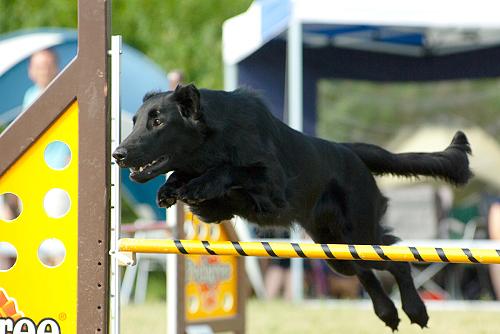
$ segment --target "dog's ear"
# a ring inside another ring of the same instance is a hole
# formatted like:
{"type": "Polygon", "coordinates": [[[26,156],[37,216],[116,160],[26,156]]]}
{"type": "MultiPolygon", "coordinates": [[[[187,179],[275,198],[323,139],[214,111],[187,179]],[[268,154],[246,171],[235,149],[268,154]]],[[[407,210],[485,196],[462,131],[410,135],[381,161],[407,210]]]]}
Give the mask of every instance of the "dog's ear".
{"type": "Polygon", "coordinates": [[[179,84],[176,88],[173,94],[174,99],[178,105],[179,111],[183,117],[188,118],[195,120],[199,120],[201,117],[200,95],[199,91],[194,84],[189,84],[185,86],[179,84]]]}

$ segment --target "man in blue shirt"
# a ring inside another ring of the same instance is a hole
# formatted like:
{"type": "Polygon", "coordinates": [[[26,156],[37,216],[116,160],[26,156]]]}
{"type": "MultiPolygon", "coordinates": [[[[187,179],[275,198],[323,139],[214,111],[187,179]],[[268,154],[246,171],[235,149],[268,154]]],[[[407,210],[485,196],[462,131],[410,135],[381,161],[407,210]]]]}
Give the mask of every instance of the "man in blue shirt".
{"type": "Polygon", "coordinates": [[[58,58],[54,51],[48,49],[37,51],[31,56],[28,71],[29,78],[34,82],[34,85],[28,89],[25,93],[23,101],[23,110],[27,108],[43,91],[55,77],[58,72],[58,58]]]}
{"type": "MultiPolygon", "coordinates": [[[[29,78],[35,83],[25,93],[23,101],[23,111],[32,104],[56,76],[58,72],[58,59],[56,53],[49,48],[33,53],[30,59],[28,70],[29,78]]],[[[45,150],[44,157],[47,164],[52,168],[58,170],[63,169],[69,164],[71,156],[71,152],[66,144],[59,141],[54,141],[47,146],[45,150]]]]}

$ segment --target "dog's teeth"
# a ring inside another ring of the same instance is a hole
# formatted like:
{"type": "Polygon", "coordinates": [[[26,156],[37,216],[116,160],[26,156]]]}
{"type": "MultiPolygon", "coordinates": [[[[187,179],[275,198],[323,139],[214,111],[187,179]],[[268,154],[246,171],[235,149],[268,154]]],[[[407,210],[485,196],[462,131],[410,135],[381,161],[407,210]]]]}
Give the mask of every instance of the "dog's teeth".
{"type": "MultiPolygon", "coordinates": [[[[159,158],[161,159],[154,160],[148,163],[143,166],[137,167],[131,167],[129,168],[132,173],[141,172],[142,172],[162,160],[163,160],[163,158],[159,158]]],[[[149,171],[148,174],[150,174],[153,172],[149,171]]]]}

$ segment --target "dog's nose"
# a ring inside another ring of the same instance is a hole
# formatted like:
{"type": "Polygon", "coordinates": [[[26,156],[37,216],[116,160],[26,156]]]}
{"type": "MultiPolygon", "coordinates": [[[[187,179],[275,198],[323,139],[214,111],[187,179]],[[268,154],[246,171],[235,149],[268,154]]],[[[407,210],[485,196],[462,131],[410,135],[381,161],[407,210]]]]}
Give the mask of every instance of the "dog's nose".
{"type": "Polygon", "coordinates": [[[126,149],[122,147],[118,147],[113,153],[112,155],[119,163],[119,161],[123,161],[127,156],[127,151],[126,149]]]}

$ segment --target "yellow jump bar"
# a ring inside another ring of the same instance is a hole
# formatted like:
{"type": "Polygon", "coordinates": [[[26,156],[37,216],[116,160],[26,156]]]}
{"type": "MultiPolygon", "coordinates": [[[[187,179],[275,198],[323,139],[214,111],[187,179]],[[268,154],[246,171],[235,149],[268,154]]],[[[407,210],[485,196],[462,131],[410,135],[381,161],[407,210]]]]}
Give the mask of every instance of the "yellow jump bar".
{"type": "Polygon", "coordinates": [[[445,248],[396,246],[360,245],[332,244],[297,243],[279,242],[246,242],[220,241],[214,242],[195,240],[175,240],[141,239],[124,238],[119,241],[119,251],[123,252],[144,253],[165,253],[172,254],[251,256],[265,257],[298,258],[348,260],[381,261],[418,262],[478,263],[487,264],[500,264],[500,249],[476,249],[449,247],[445,248]]]}

